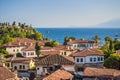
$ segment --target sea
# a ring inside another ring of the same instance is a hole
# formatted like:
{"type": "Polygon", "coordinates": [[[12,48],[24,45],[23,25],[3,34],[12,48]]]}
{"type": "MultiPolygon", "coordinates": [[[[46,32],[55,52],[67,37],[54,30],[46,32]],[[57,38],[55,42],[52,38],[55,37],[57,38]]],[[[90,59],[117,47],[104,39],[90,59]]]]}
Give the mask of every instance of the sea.
{"type": "Polygon", "coordinates": [[[99,36],[101,40],[101,44],[104,44],[105,40],[104,40],[106,36],[108,36],[112,38],[112,39],[116,38],[117,35],[117,38],[120,38],[120,28],[36,28],[36,30],[42,33],[45,38],[48,38],[52,40],[56,40],[61,44],[63,44],[64,40],[64,37],[67,36],[73,36],[77,39],[83,39],[92,40],[95,35],[98,35],[99,36]]]}

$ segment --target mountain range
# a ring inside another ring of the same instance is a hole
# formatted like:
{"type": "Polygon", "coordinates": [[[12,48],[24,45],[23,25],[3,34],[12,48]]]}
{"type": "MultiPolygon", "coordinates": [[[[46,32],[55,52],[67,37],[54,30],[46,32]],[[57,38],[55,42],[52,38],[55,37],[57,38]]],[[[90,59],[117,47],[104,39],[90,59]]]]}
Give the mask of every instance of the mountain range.
{"type": "Polygon", "coordinates": [[[95,25],[95,27],[110,28],[120,28],[120,19],[112,19],[112,20],[105,22],[95,25]]]}

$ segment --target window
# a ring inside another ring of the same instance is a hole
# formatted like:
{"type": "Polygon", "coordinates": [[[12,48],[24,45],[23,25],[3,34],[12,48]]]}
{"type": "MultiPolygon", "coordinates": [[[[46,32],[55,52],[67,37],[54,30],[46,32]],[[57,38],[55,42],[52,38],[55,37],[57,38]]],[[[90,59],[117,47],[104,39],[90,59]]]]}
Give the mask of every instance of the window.
{"type": "Polygon", "coordinates": [[[103,61],[103,57],[101,57],[101,61],[103,61]]]}
{"type": "Polygon", "coordinates": [[[23,56],[26,56],[26,54],[27,53],[23,52],[23,56]]]}
{"type": "Polygon", "coordinates": [[[84,71],[84,68],[77,68],[77,71],[84,71]]]}
{"type": "Polygon", "coordinates": [[[49,67],[49,70],[52,71],[53,71],[53,67],[49,67]]]}
{"type": "Polygon", "coordinates": [[[19,52],[19,49],[17,49],[17,52],[19,52]]]}
{"type": "Polygon", "coordinates": [[[25,65],[23,65],[23,69],[25,69],[25,65]]]}
{"type": "Polygon", "coordinates": [[[29,57],[29,53],[28,51],[28,55],[29,57]]]}
{"type": "Polygon", "coordinates": [[[39,68],[36,69],[39,70],[39,68]]]}
{"type": "Polygon", "coordinates": [[[14,66],[14,70],[17,70],[17,66],[14,66]]]}
{"type": "Polygon", "coordinates": [[[94,58],[94,62],[96,62],[96,58],[94,58]]]}
{"type": "Polygon", "coordinates": [[[31,54],[32,55],[33,55],[32,51],[31,54]]]}
{"type": "Polygon", "coordinates": [[[76,47],[76,45],[73,46],[76,47]]]}
{"type": "Polygon", "coordinates": [[[15,49],[13,49],[13,52],[15,52],[15,49]]]}
{"type": "Polygon", "coordinates": [[[98,57],[98,61],[100,61],[100,57],[98,57]]]}
{"type": "Polygon", "coordinates": [[[77,58],[77,62],[79,62],[79,58],[77,58]]]}
{"type": "Polygon", "coordinates": [[[81,58],[80,61],[83,62],[83,58],[81,58]]]}
{"type": "Polygon", "coordinates": [[[64,52],[64,55],[66,55],[66,52],[64,52]]]}
{"type": "Polygon", "coordinates": [[[92,58],[90,58],[90,62],[92,62],[92,58]]]}
{"type": "Polygon", "coordinates": [[[10,63],[7,63],[7,67],[10,67],[10,63]]]}
{"type": "Polygon", "coordinates": [[[21,66],[20,64],[19,69],[22,69],[22,65],[21,66]]]}

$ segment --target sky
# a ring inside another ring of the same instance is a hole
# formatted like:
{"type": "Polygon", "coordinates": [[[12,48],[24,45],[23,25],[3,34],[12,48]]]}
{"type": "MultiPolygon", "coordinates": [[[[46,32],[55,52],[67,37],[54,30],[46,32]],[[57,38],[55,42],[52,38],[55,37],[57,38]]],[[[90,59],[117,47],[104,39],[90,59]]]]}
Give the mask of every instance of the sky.
{"type": "Polygon", "coordinates": [[[100,24],[101,23],[106,22],[113,19],[117,19],[120,18],[120,0],[0,0],[0,22],[8,22],[12,23],[14,21],[23,23],[24,22],[28,24],[32,24],[35,27],[48,27],[46,28],[53,27],[76,27],[74,26],[81,27],[90,27],[94,25],[100,24]]]}

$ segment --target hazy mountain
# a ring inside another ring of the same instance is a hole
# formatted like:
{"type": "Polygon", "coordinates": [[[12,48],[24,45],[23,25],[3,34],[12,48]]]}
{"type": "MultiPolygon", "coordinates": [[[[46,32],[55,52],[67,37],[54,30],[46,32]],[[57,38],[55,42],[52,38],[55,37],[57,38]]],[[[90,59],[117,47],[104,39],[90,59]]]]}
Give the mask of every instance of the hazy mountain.
{"type": "Polygon", "coordinates": [[[101,23],[95,26],[99,27],[112,28],[120,28],[120,19],[112,19],[112,20],[105,22],[101,23]]]}

